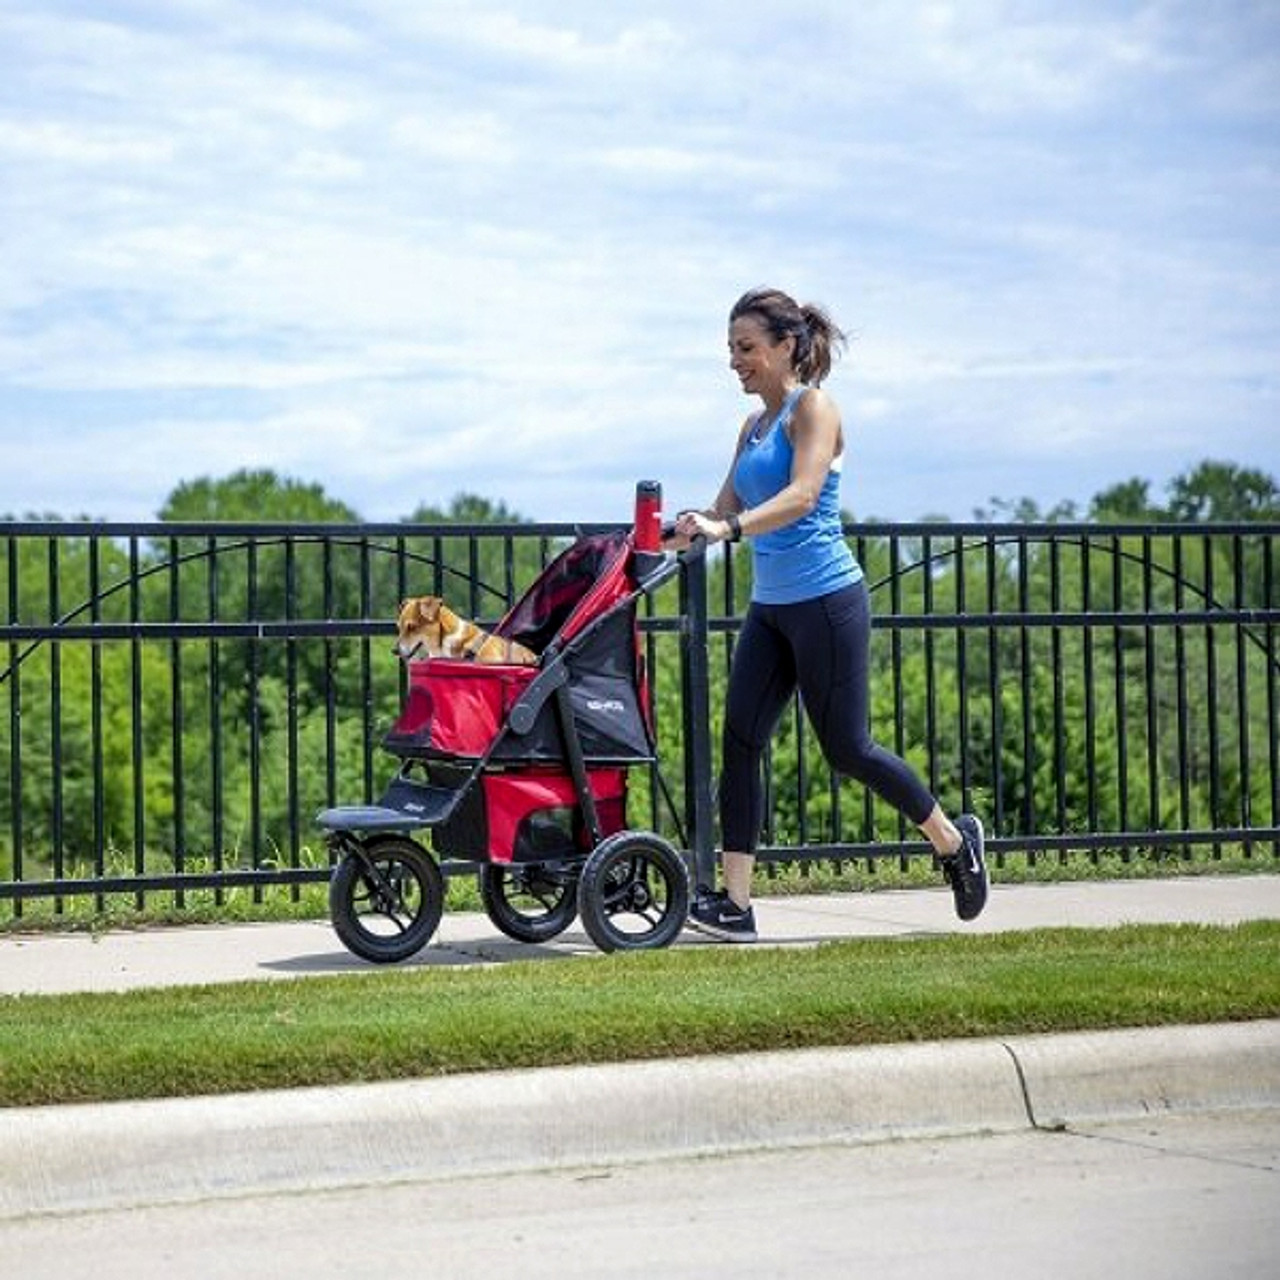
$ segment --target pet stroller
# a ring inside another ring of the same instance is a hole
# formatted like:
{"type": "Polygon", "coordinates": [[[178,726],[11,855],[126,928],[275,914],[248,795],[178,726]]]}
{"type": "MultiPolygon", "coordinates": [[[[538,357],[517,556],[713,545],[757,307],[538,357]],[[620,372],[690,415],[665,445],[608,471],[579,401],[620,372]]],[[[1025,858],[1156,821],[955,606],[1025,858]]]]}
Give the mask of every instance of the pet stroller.
{"type": "Polygon", "coordinates": [[[436,658],[409,662],[407,699],[383,744],[402,764],[377,805],[336,807],[318,814],[336,862],[330,888],[331,922],[346,947],[367,960],[386,963],[406,959],[429,942],[442,918],[445,891],[439,856],[476,864],[484,908],[497,929],[517,940],[536,943],[557,936],[579,917],[593,942],[604,951],[666,947],[681,931],[689,905],[689,875],[682,855],[659,835],[626,827],[628,769],[656,761],[648,684],[636,617],[638,600],[677,571],[675,558],[657,552],[656,526],[647,529],[637,497],[637,529],[582,537],[553,560],[495,628],[495,635],[521,643],[539,656],[538,665],[480,664],[466,659],[436,658]],[[413,836],[429,829],[431,852],[413,836]]]}

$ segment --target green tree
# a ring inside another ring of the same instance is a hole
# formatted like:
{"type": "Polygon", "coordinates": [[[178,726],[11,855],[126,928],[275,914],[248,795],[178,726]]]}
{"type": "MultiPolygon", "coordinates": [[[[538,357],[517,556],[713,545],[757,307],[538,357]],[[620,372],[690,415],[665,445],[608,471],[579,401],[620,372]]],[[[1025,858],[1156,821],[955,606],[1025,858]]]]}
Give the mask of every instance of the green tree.
{"type": "Polygon", "coordinates": [[[1175,478],[1169,485],[1168,512],[1174,519],[1193,521],[1240,521],[1280,519],[1280,488],[1274,478],[1257,469],[1245,468],[1226,462],[1205,460],[1190,472],[1175,478]]]}
{"type": "Polygon", "coordinates": [[[1101,491],[1092,498],[1089,508],[1089,519],[1095,522],[1118,521],[1137,521],[1161,517],[1165,514],[1151,503],[1149,482],[1138,478],[1132,478],[1101,491]]]}
{"type": "Polygon", "coordinates": [[[209,522],[353,523],[359,519],[357,513],[341,501],[328,496],[320,485],[280,476],[268,469],[241,469],[219,480],[207,477],[181,483],[172,492],[161,507],[159,518],[166,522],[209,522]]]}
{"type": "Polygon", "coordinates": [[[460,492],[451,499],[447,507],[441,508],[421,503],[408,518],[408,523],[421,524],[511,524],[523,522],[523,518],[501,500],[495,501],[470,492],[460,492]]]}

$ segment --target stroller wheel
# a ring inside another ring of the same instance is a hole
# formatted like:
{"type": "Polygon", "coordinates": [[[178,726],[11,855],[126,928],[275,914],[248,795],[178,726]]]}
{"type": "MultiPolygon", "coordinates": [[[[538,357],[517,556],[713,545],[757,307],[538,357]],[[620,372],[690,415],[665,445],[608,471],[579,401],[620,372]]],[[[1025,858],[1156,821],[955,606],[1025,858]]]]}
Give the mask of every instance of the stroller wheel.
{"type": "Polygon", "coordinates": [[[415,842],[405,837],[385,835],[364,840],[359,851],[349,850],[340,861],[331,880],[329,898],[332,924],[340,940],[355,954],[373,963],[391,963],[407,959],[425,946],[441,922],[445,893],[443,877],[434,859],[415,842]]]}
{"type": "Polygon", "coordinates": [[[683,858],[667,841],[649,832],[621,831],[603,840],[587,859],[579,881],[578,907],[585,930],[602,951],[665,948],[680,932],[687,916],[689,897],[688,873],[683,858]]]}
{"type": "Polygon", "coordinates": [[[521,942],[538,943],[556,937],[571,925],[577,916],[577,890],[578,868],[570,864],[486,865],[481,870],[480,889],[486,912],[495,926],[509,937],[521,942]]]}

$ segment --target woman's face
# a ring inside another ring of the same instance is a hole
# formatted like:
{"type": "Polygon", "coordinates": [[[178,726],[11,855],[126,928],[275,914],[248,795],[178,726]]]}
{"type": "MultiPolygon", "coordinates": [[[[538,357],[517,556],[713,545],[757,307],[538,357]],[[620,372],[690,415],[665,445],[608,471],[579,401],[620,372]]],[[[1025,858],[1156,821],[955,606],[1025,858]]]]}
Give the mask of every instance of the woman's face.
{"type": "Polygon", "coordinates": [[[729,330],[729,343],[731,367],[740,380],[744,392],[763,395],[769,390],[785,384],[793,375],[792,357],[794,352],[795,340],[789,336],[780,342],[774,342],[765,324],[758,316],[748,313],[732,321],[729,330]]]}

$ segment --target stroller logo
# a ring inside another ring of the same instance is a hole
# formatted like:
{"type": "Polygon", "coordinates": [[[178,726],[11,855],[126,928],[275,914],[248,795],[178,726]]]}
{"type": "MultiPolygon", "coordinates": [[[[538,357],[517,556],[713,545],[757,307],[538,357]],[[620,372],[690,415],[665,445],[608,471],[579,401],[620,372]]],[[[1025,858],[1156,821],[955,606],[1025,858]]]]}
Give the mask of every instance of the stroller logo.
{"type": "Polygon", "coordinates": [[[594,712],[621,713],[625,711],[625,704],[619,699],[588,699],[586,703],[587,709],[594,712]]]}

